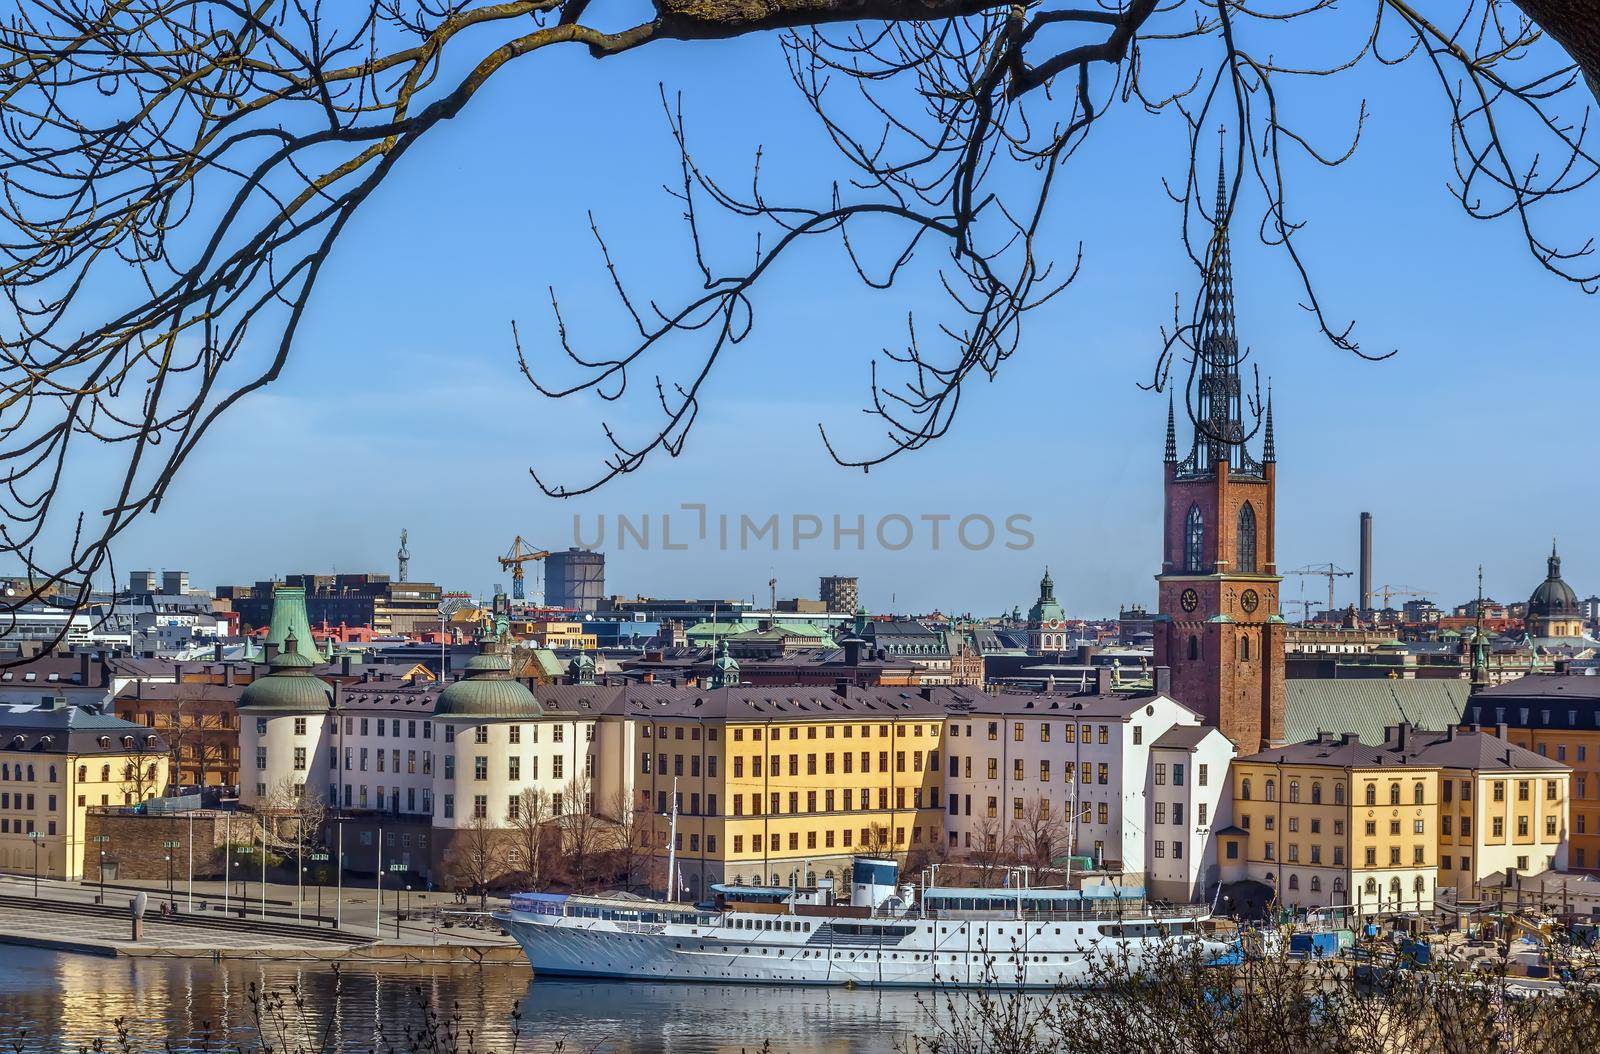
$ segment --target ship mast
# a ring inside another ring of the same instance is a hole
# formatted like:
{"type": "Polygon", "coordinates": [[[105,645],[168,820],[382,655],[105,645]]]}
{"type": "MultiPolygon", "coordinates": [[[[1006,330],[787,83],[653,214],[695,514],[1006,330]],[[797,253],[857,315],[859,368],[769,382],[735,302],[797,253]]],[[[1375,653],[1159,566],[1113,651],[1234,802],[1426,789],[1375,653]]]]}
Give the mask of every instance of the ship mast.
{"type": "Polygon", "coordinates": [[[676,853],[678,806],[678,778],[674,776],[673,789],[667,847],[668,855],[667,891],[669,902],[677,898],[676,873],[676,853]]]}

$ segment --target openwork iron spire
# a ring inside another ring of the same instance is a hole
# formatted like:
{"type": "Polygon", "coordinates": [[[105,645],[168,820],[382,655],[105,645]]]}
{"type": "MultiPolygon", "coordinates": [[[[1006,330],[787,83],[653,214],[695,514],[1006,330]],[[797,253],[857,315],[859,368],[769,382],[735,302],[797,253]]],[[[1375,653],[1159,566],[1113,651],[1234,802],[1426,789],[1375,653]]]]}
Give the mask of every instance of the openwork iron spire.
{"type": "Polygon", "coordinates": [[[1263,457],[1263,463],[1275,463],[1276,456],[1272,401],[1272,392],[1269,379],[1268,393],[1265,414],[1263,457]]]}
{"type": "Polygon", "coordinates": [[[1239,372],[1240,356],[1236,328],[1228,223],[1228,200],[1224,162],[1220,154],[1214,230],[1209,246],[1196,355],[1200,358],[1197,374],[1195,406],[1196,431],[1190,455],[1179,469],[1184,474],[1213,474],[1219,464],[1227,461],[1233,474],[1259,475],[1262,467],[1245,451],[1242,396],[1239,372]]]}
{"type": "Polygon", "coordinates": [[[1169,390],[1169,411],[1167,425],[1164,455],[1165,463],[1177,463],[1174,398],[1169,390]]]}

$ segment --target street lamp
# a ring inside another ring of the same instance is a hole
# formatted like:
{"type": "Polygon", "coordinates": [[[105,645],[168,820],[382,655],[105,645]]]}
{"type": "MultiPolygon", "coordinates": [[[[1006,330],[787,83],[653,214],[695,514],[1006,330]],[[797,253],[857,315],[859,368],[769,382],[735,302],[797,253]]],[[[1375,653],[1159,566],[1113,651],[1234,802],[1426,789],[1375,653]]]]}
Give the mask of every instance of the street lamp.
{"type": "MultiPolygon", "coordinates": [[[[317,924],[321,926],[322,916],[322,891],[325,880],[325,872],[320,870],[316,873],[317,897],[317,924]]],[[[313,865],[325,863],[330,859],[328,851],[318,849],[309,854],[313,865]]]]}
{"type": "MultiPolygon", "coordinates": [[[[397,941],[400,936],[400,926],[402,914],[399,902],[400,900],[398,886],[396,891],[395,930],[395,934],[397,941]]],[[[407,867],[404,863],[393,862],[388,865],[389,872],[398,874],[406,871],[407,867]]],[[[381,872],[380,874],[380,887],[381,885],[381,872]]],[[[404,887],[409,891],[409,886],[404,887]]]]}
{"type": "MultiPolygon", "coordinates": [[[[241,866],[240,919],[246,918],[248,913],[248,869],[241,866]]],[[[248,858],[256,853],[256,846],[249,844],[237,846],[235,852],[242,856],[248,858]]]]}
{"type": "Polygon", "coordinates": [[[35,899],[39,898],[38,888],[39,876],[38,855],[41,841],[43,836],[41,832],[35,830],[28,833],[28,837],[33,844],[34,854],[33,894],[35,899]]]}
{"type": "Polygon", "coordinates": [[[109,835],[103,834],[91,836],[91,841],[101,846],[98,852],[99,860],[99,868],[100,904],[105,902],[105,863],[106,851],[103,846],[110,841],[109,835]]]}
{"type": "Polygon", "coordinates": [[[162,843],[165,852],[165,859],[167,866],[167,877],[169,896],[169,910],[175,912],[175,903],[173,869],[174,858],[173,853],[180,845],[179,841],[167,840],[162,843]]]}

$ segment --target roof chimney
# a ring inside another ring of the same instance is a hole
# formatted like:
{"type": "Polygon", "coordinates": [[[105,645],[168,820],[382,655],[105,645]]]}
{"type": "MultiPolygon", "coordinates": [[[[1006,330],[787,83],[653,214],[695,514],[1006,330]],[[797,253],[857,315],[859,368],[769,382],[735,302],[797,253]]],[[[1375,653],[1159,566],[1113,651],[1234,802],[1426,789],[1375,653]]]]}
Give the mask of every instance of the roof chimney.
{"type": "Polygon", "coordinates": [[[91,686],[90,681],[91,653],[84,652],[80,654],[79,684],[84,687],[91,686]]]}
{"type": "Polygon", "coordinates": [[[232,687],[235,682],[235,669],[233,663],[228,662],[223,665],[222,671],[223,681],[223,686],[228,687],[232,687]]]}
{"type": "Polygon", "coordinates": [[[348,677],[351,675],[352,661],[351,655],[347,653],[341,656],[340,667],[342,676],[348,677]]]}
{"type": "Polygon", "coordinates": [[[1096,694],[1101,695],[1110,695],[1113,681],[1111,666],[1102,664],[1095,668],[1096,680],[1096,694]]]}
{"type": "Polygon", "coordinates": [[[1155,667],[1153,683],[1154,690],[1157,695],[1171,697],[1171,667],[1162,665],[1155,667]]]}
{"type": "Polygon", "coordinates": [[[224,661],[224,645],[220,642],[214,643],[213,655],[214,661],[220,663],[224,661]]]}
{"type": "Polygon", "coordinates": [[[855,666],[860,665],[862,650],[865,642],[861,639],[852,635],[844,639],[842,643],[844,651],[844,661],[846,665],[855,666]]]}
{"type": "Polygon", "coordinates": [[[834,689],[835,693],[841,697],[846,697],[848,694],[850,683],[848,679],[844,678],[838,678],[835,682],[834,689]]]}

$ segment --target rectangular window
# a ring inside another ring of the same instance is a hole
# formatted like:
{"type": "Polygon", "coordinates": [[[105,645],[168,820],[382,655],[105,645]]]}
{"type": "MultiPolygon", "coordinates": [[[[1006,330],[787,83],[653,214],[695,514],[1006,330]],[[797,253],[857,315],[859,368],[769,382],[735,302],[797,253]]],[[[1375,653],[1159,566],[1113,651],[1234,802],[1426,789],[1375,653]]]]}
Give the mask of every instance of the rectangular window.
{"type": "Polygon", "coordinates": [[[307,754],[306,748],[298,746],[294,748],[293,763],[294,770],[303,772],[306,768],[307,754]]]}
{"type": "Polygon", "coordinates": [[[564,768],[564,755],[552,755],[552,778],[559,780],[563,778],[564,768]]]}
{"type": "Polygon", "coordinates": [[[519,781],[521,777],[521,760],[520,756],[512,755],[508,757],[508,778],[512,781],[519,781]]]}

